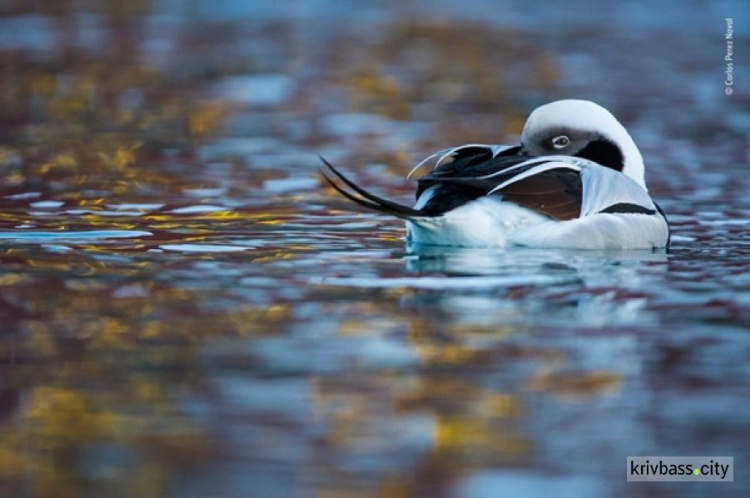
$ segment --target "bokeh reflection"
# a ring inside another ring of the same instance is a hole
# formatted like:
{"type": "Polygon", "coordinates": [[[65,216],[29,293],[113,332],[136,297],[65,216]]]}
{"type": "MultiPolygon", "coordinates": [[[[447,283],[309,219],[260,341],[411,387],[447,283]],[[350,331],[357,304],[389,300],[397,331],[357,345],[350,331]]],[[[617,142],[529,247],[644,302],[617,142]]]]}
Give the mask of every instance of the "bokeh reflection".
{"type": "MultiPolygon", "coordinates": [[[[729,455],[747,462],[750,416],[745,401],[750,379],[748,244],[747,93],[724,98],[718,51],[724,16],[744,14],[744,3],[672,2],[669,19],[620,2],[604,20],[590,1],[575,7],[547,0],[531,11],[523,2],[352,2],[239,2],[216,0],[12,1],[0,3],[0,494],[10,496],[491,496],[499,493],[580,496],[631,495],[622,472],[625,456],[638,454],[729,455]],[[545,101],[568,96],[596,99],[623,118],[647,157],[651,190],[669,216],[675,236],[670,254],[416,248],[405,246],[402,223],[356,211],[320,183],[316,171],[319,152],[386,196],[407,201],[412,187],[403,177],[411,163],[435,149],[462,142],[515,141],[528,110],[545,101]]],[[[652,484],[638,488],[646,495],[681,494],[684,488],[652,484]]],[[[721,490],[746,497],[749,482],[739,479],[721,490]]],[[[750,81],[747,69],[738,64],[736,81],[750,81]]]]}

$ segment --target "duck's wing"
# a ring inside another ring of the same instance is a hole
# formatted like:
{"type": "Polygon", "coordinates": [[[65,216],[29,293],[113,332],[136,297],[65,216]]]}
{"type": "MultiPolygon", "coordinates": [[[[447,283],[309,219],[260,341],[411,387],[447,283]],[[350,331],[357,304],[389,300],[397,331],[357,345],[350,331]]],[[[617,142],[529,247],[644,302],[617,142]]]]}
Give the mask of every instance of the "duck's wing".
{"type": "Polygon", "coordinates": [[[644,188],[622,173],[586,160],[569,156],[549,156],[530,158],[517,153],[488,155],[486,150],[477,150],[470,154],[466,149],[449,164],[438,164],[432,172],[418,179],[418,198],[414,207],[405,206],[373,194],[357,185],[323,159],[326,168],[321,170],[325,179],[340,193],[363,207],[404,219],[440,216],[483,196],[498,196],[504,201],[511,202],[559,221],[565,221],[600,213],[625,213],[655,215],[660,212],[644,188]],[[343,182],[344,187],[336,183],[343,182]]]}
{"type": "Polygon", "coordinates": [[[547,156],[539,158],[533,158],[501,169],[488,175],[469,177],[453,175],[434,179],[440,183],[459,185],[474,192],[481,191],[485,195],[499,195],[505,201],[514,203],[557,220],[564,221],[600,213],[656,214],[658,209],[645,189],[624,174],[589,161],[569,156],[547,156]]]}
{"type": "MultiPolygon", "coordinates": [[[[521,145],[464,144],[460,146],[444,149],[436,152],[424,159],[413,168],[407,176],[408,180],[419,170],[425,167],[431,167],[432,171],[427,175],[453,174],[454,172],[477,167],[481,168],[491,166],[492,159],[500,157],[520,157],[521,145]]],[[[483,174],[491,173],[493,170],[487,170],[483,174]]]]}
{"type": "Polygon", "coordinates": [[[463,146],[447,149],[434,160],[433,170],[418,179],[416,192],[417,206],[426,214],[435,216],[451,210],[486,194],[491,185],[480,182],[450,182],[450,179],[457,178],[468,180],[474,180],[501,172],[528,160],[529,156],[523,154],[521,146],[469,144],[463,146]]]}
{"type": "Polygon", "coordinates": [[[416,193],[417,203],[413,208],[388,200],[370,192],[357,185],[323,158],[324,167],[320,170],[325,180],[342,195],[364,207],[404,219],[428,216],[439,216],[452,209],[488,193],[488,189],[476,189],[466,184],[441,182],[442,178],[475,178],[492,174],[525,161],[529,157],[521,154],[521,146],[470,144],[439,151],[423,161],[412,171],[429,164],[433,171],[419,179],[416,193]],[[436,186],[429,195],[432,201],[426,210],[421,208],[419,200],[425,190],[431,186],[436,186]]]}

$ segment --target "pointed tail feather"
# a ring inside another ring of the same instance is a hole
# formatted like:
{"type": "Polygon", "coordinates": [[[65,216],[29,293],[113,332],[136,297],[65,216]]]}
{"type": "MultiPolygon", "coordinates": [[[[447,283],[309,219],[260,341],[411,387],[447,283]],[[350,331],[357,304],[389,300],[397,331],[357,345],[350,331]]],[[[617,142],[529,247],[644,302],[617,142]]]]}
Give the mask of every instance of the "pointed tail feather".
{"type": "Polygon", "coordinates": [[[382,213],[387,214],[403,219],[411,219],[425,216],[424,214],[407,206],[390,201],[369,192],[358,186],[335,168],[325,159],[321,156],[319,156],[325,166],[320,171],[325,180],[337,191],[345,197],[366,208],[382,213]],[[353,193],[340,186],[336,183],[335,178],[344,183],[353,193]]]}

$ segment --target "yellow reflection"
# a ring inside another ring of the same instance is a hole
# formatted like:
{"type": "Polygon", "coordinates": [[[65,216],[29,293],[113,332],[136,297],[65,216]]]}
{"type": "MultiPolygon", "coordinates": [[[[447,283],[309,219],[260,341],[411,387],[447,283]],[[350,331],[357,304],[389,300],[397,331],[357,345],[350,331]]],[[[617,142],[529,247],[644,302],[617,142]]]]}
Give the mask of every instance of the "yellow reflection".
{"type": "Polygon", "coordinates": [[[31,278],[27,275],[21,274],[16,274],[8,273],[0,276],[0,287],[9,287],[31,282],[31,278]]]}
{"type": "Polygon", "coordinates": [[[24,335],[24,348],[34,352],[40,357],[51,357],[57,354],[57,345],[53,334],[45,323],[38,321],[27,321],[26,328],[24,335]]]}
{"type": "Polygon", "coordinates": [[[191,136],[203,136],[212,132],[221,124],[231,109],[227,104],[220,102],[201,102],[191,110],[188,116],[188,131],[191,136]]]}
{"type": "Polygon", "coordinates": [[[549,392],[562,397],[577,398],[586,398],[614,392],[619,389],[622,379],[621,375],[615,372],[605,371],[581,371],[563,372],[552,369],[545,369],[533,376],[526,385],[529,390],[549,392]]]}
{"type": "Polygon", "coordinates": [[[438,417],[435,426],[435,446],[438,451],[472,451],[482,448],[510,454],[521,454],[528,453],[531,448],[531,444],[527,437],[513,432],[506,428],[496,426],[491,421],[467,417],[438,417]]]}
{"type": "Polygon", "coordinates": [[[381,486],[379,497],[382,498],[408,498],[410,495],[408,486],[404,479],[392,478],[386,478],[381,486]]]}
{"type": "Polygon", "coordinates": [[[144,144],[140,143],[126,146],[118,146],[113,152],[99,151],[98,154],[99,158],[109,167],[117,169],[123,169],[135,163],[136,159],[135,151],[144,144]]]}
{"type": "Polygon", "coordinates": [[[426,364],[435,363],[448,363],[459,364],[471,359],[475,355],[475,351],[462,345],[458,344],[439,345],[437,344],[415,344],[414,349],[426,364]]]}
{"type": "Polygon", "coordinates": [[[71,389],[41,386],[33,390],[27,398],[22,416],[26,421],[34,446],[44,448],[55,448],[71,444],[80,444],[98,435],[102,429],[103,418],[94,411],[89,398],[86,394],[71,389]]]}
{"type": "Polygon", "coordinates": [[[0,477],[11,478],[21,476],[29,472],[39,471],[39,469],[35,462],[31,459],[23,452],[13,447],[13,442],[9,441],[3,437],[0,441],[0,477]]]}
{"type": "Polygon", "coordinates": [[[73,155],[67,154],[60,154],[50,162],[43,164],[40,169],[41,174],[47,174],[55,170],[75,170],[78,164],[77,160],[73,155]]]}

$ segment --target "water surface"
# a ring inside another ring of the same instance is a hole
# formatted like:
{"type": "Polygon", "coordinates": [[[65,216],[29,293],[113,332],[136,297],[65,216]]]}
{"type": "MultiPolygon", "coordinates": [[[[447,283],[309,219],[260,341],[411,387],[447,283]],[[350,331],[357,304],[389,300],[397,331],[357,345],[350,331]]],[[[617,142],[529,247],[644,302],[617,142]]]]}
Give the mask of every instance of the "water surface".
{"type": "MultiPolygon", "coordinates": [[[[747,495],[750,368],[750,215],[748,157],[749,95],[740,86],[731,98],[724,95],[724,17],[748,18],[743,2],[676,4],[669,18],[618,5],[607,19],[595,16],[590,2],[577,2],[575,14],[547,1],[531,14],[515,1],[498,10],[477,1],[460,10],[450,3],[357,2],[345,12],[334,2],[297,2],[295,13],[269,2],[154,2],[94,2],[92,7],[9,8],[0,20],[0,37],[0,70],[6,76],[0,102],[0,487],[8,496],[520,496],[747,495]],[[562,96],[595,99],[621,117],[645,155],[651,192],[670,218],[674,238],[670,252],[415,248],[405,245],[402,222],[358,210],[322,183],[317,172],[319,152],[383,195],[408,203],[413,185],[403,178],[417,159],[439,148],[466,142],[513,142],[533,107],[562,96]],[[706,486],[625,483],[625,458],[632,455],[726,455],[735,457],[735,482],[706,486]]],[[[737,62],[736,81],[750,81],[749,65],[737,62]]]]}

